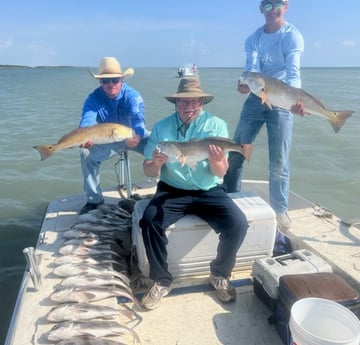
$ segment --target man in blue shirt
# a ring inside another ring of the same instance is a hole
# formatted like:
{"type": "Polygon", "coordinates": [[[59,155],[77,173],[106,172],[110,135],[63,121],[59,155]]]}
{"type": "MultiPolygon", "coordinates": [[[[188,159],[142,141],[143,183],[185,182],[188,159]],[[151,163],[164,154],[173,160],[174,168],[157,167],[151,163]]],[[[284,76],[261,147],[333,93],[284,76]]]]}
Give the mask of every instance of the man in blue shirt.
{"type": "MultiPolygon", "coordinates": [[[[270,203],[277,215],[278,229],[285,232],[291,227],[291,221],[288,215],[289,176],[290,174],[289,157],[292,138],[293,114],[304,115],[303,105],[299,103],[292,105],[291,112],[275,107],[271,110],[266,104],[262,104],[260,98],[250,93],[242,109],[239,122],[234,135],[234,141],[242,144],[253,143],[262,126],[266,124],[268,136],[269,162],[269,185],[270,203]]],[[[260,4],[260,10],[265,18],[265,24],[248,37],[245,43],[246,59],[245,71],[259,72],[281,80],[293,87],[301,88],[300,67],[300,62],[304,47],[303,37],[293,25],[285,21],[284,16],[288,8],[288,1],[264,0],[260,4]]],[[[229,152],[229,169],[224,178],[224,184],[228,192],[240,191],[243,161],[243,156],[235,152],[229,152]]],[[[238,91],[244,95],[250,92],[248,86],[238,83],[238,91]]]]}
{"type": "Polygon", "coordinates": [[[182,166],[180,162],[171,162],[166,155],[158,150],[157,145],[163,141],[177,141],[182,142],[209,137],[228,137],[226,122],[202,109],[203,105],[208,103],[213,99],[212,95],[202,92],[199,80],[195,77],[184,77],[180,82],[177,93],[164,98],[175,104],[175,112],[169,116],[156,123],[153,128],[144,152],[145,157],[144,166],[145,175],[151,177],[161,176],[156,192],[145,210],[140,223],[146,252],[150,267],[150,277],[154,283],[147,293],[143,296],[142,303],[146,309],[155,309],[160,303],[162,298],[171,291],[172,275],[168,270],[167,257],[167,243],[166,228],[187,214],[195,214],[207,222],[220,236],[216,257],[210,264],[210,282],[217,292],[218,298],[223,302],[233,301],[236,297],[236,292],[229,279],[234,266],[237,252],[245,236],[248,226],[246,218],[242,212],[219,184],[219,178],[223,177],[228,167],[227,157],[221,146],[209,145],[207,159],[197,162],[195,170],[186,164],[182,166]]]}
{"type": "Polygon", "coordinates": [[[80,214],[86,213],[95,208],[103,202],[103,198],[101,189],[99,172],[101,163],[116,154],[125,150],[132,150],[142,154],[147,141],[148,133],[145,127],[144,112],[144,104],[143,99],[139,92],[125,83],[124,78],[134,75],[134,70],[130,68],[122,72],[121,67],[116,58],[112,57],[105,57],[101,59],[98,74],[94,74],[90,72],[93,77],[99,80],[100,86],[91,93],[85,101],[79,127],[86,127],[94,125],[98,123],[118,123],[133,128],[135,133],[134,137],[121,142],[99,145],[93,145],[92,141],[82,145],[81,160],[81,164],[84,181],[84,186],[83,186],[87,201],[80,211],[80,214]]]}

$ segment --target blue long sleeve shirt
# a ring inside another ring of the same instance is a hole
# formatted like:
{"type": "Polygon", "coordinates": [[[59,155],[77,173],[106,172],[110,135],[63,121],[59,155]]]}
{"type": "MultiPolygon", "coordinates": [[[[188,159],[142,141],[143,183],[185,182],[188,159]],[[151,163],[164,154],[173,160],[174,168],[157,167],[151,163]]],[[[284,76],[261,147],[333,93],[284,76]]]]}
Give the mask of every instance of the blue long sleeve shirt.
{"type": "Polygon", "coordinates": [[[266,33],[263,27],[258,28],[253,34],[249,36],[245,42],[246,61],[245,68],[246,71],[262,73],[285,82],[291,86],[301,88],[300,64],[302,55],[304,50],[304,41],[302,35],[292,24],[286,22],[280,29],[273,33],[266,33]]]}
{"type": "Polygon", "coordinates": [[[136,134],[143,138],[145,133],[144,104],[143,99],[139,92],[125,83],[123,82],[119,95],[114,99],[110,99],[105,93],[101,87],[99,87],[90,94],[84,102],[82,114],[79,127],[86,127],[91,126],[97,123],[117,123],[125,125],[132,128],[136,134]]]}

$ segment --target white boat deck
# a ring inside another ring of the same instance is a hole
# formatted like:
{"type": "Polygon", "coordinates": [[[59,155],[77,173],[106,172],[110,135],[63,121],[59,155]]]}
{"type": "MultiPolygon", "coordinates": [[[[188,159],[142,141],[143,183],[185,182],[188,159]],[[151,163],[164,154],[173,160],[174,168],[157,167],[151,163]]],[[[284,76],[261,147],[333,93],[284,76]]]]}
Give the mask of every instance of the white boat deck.
{"type": "MultiPolygon", "coordinates": [[[[139,313],[143,321],[127,323],[123,316],[119,318],[119,322],[130,327],[139,335],[142,344],[164,345],[219,344],[244,344],[248,345],[263,344],[282,345],[281,341],[274,329],[266,319],[272,314],[253,292],[250,271],[245,271],[235,277],[238,297],[236,303],[222,304],[216,299],[215,292],[209,288],[206,276],[184,281],[175,281],[175,288],[171,294],[165,298],[159,308],[152,311],[141,311],[130,303],[126,304],[139,313]]],[[[43,279],[43,285],[37,292],[28,274],[25,275],[5,345],[49,344],[45,334],[55,325],[45,321],[45,315],[55,304],[48,299],[54,287],[61,279],[52,274],[53,262],[58,249],[63,241],[61,232],[70,228],[77,220],[77,212],[84,203],[82,194],[56,200],[50,203],[44,219],[35,253],[40,257],[40,269],[43,279]]],[[[360,232],[358,228],[345,226],[341,220],[293,194],[290,200],[290,216],[294,222],[290,234],[294,246],[308,249],[321,256],[332,265],[335,271],[340,274],[353,286],[359,290],[360,278],[360,232]]],[[[243,190],[256,194],[267,200],[267,183],[249,183],[243,184],[243,190]]],[[[118,203],[120,196],[116,191],[105,193],[106,203],[118,203]]],[[[109,338],[125,344],[133,344],[132,338],[109,338]]],[[[123,308],[114,297],[106,300],[106,304],[123,308]]],[[[140,192],[146,194],[150,191],[145,189],[140,192]]]]}

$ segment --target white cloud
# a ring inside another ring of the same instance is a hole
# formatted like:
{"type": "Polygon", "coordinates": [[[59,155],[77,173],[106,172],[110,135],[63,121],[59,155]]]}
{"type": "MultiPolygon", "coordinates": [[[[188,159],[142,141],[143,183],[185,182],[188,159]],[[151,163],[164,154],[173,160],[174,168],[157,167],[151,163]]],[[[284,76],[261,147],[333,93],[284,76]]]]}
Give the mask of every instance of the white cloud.
{"type": "Polygon", "coordinates": [[[315,42],[311,44],[311,47],[319,49],[322,47],[320,42],[315,42]]]}
{"type": "Polygon", "coordinates": [[[342,42],[342,45],[345,46],[357,46],[357,43],[355,41],[351,40],[346,40],[342,42]]]}
{"type": "Polygon", "coordinates": [[[181,52],[182,54],[203,55],[208,55],[209,53],[209,48],[206,43],[199,41],[196,39],[191,37],[183,41],[181,48],[181,52]]]}
{"type": "Polygon", "coordinates": [[[10,48],[13,44],[13,41],[10,39],[6,39],[8,40],[5,40],[1,42],[0,43],[0,49],[6,49],[10,48]]]}

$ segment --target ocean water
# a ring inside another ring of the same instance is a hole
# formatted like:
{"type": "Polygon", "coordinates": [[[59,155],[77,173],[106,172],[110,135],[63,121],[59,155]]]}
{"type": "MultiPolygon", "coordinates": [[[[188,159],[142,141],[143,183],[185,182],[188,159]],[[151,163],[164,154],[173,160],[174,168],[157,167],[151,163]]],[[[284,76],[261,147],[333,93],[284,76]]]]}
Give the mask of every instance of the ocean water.
{"type": "MultiPolygon", "coordinates": [[[[77,148],[62,151],[42,163],[38,154],[31,146],[44,143],[55,143],[60,137],[78,126],[82,105],[85,98],[98,84],[88,73],[86,68],[46,68],[10,69],[0,68],[0,266],[0,343],[4,342],[18,290],[25,267],[25,260],[22,253],[23,248],[35,245],[43,216],[48,203],[53,199],[65,195],[82,193],[82,179],[79,162],[79,152],[77,148]]],[[[337,110],[355,110],[354,114],[336,135],[326,119],[316,116],[295,117],[291,158],[291,189],[312,201],[325,207],[342,218],[360,217],[360,68],[308,68],[302,70],[303,88],[323,102],[327,108],[337,110]]],[[[230,136],[234,132],[242,105],[246,97],[236,92],[237,79],[241,72],[241,68],[200,68],[200,78],[204,91],[214,94],[215,99],[205,108],[228,121],[230,136]]],[[[173,111],[173,105],[165,100],[164,96],[175,92],[179,81],[174,75],[176,68],[138,68],[128,83],[138,89],[144,97],[148,130],[159,119],[173,111]]],[[[256,141],[251,161],[245,168],[244,178],[268,179],[267,140],[266,131],[263,129],[256,141]]],[[[117,184],[115,169],[116,158],[102,164],[101,179],[103,188],[108,188],[117,184]]],[[[143,157],[135,153],[130,153],[133,181],[144,179],[142,168],[143,157]]]]}

